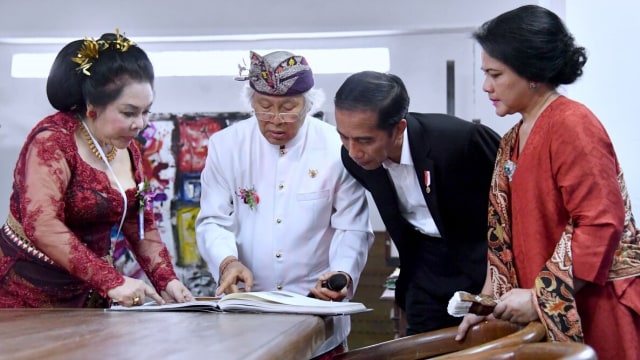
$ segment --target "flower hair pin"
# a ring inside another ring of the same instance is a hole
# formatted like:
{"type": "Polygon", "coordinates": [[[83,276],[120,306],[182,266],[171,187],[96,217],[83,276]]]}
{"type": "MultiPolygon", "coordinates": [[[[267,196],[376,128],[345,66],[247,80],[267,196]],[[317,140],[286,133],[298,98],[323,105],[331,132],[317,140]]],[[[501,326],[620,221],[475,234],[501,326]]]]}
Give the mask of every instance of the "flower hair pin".
{"type": "Polygon", "coordinates": [[[84,42],[76,57],[70,59],[80,65],[75,69],[87,76],[91,75],[88,70],[99,57],[99,52],[105,50],[110,47],[121,52],[126,52],[130,46],[135,46],[136,44],[120,35],[119,31],[116,27],[116,40],[96,40],[85,37],[84,42]]]}
{"type": "Polygon", "coordinates": [[[149,181],[145,179],[144,181],[138,184],[136,196],[138,200],[139,210],[139,230],[140,240],[144,239],[144,214],[145,210],[150,212],[153,208],[153,201],[163,201],[167,199],[166,194],[157,192],[151,188],[149,181]]]}
{"type": "Polygon", "coordinates": [[[252,210],[259,204],[260,200],[259,195],[255,192],[255,188],[253,186],[250,188],[240,188],[238,192],[236,194],[243,202],[243,203],[248,205],[251,210],[252,210]]]}

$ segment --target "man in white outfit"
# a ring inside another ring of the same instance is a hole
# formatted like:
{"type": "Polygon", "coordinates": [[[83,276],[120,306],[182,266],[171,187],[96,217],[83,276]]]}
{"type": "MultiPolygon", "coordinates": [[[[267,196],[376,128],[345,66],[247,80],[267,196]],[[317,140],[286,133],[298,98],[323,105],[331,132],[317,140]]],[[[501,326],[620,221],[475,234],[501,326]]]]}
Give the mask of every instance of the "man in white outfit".
{"type": "MultiPolygon", "coordinates": [[[[249,75],[241,80],[249,80],[247,91],[248,100],[254,110],[254,117],[237,123],[212,135],[209,140],[207,161],[201,177],[201,208],[196,224],[198,248],[218,282],[217,294],[244,291],[286,290],[304,295],[311,293],[318,299],[337,301],[352,298],[373,240],[364,188],[343,167],[340,156],[341,142],[335,127],[309,115],[317,106],[319,91],[313,88],[313,74],[305,58],[285,51],[277,51],[264,56],[251,52],[249,75]],[[348,279],[348,286],[341,291],[332,291],[320,285],[335,273],[343,273],[348,279]]],[[[344,351],[350,327],[349,317],[334,317],[334,334],[312,356],[330,358],[332,354],[344,351]]]]}

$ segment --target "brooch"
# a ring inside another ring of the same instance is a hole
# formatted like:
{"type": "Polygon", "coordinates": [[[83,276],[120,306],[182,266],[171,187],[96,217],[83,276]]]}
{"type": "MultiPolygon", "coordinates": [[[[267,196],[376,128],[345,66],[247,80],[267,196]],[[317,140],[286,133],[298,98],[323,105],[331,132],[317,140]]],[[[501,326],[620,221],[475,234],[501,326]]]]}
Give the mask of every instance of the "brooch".
{"type": "Polygon", "coordinates": [[[505,174],[506,174],[510,183],[512,180],[513,175],[516,169],[516,163],[510,160],[507,160],[504,164],[504,165],[503,169],[505,174]]]}

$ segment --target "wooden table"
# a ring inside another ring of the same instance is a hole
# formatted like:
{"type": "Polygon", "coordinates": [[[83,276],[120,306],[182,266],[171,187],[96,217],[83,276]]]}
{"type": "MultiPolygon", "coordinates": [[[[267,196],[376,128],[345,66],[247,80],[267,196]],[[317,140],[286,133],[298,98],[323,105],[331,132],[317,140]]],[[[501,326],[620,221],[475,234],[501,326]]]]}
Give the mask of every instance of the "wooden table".
{"type": "Polygon", "coordinates": [[[332,332],[332,322],[320,317],[308,315],[255,314],[213,313],[197,312],[111,312],[102,310],[54,309],[50,310],[36,309],[0,309],[0,358],[21,359],[166,359],[308,359],[332,332]]]}

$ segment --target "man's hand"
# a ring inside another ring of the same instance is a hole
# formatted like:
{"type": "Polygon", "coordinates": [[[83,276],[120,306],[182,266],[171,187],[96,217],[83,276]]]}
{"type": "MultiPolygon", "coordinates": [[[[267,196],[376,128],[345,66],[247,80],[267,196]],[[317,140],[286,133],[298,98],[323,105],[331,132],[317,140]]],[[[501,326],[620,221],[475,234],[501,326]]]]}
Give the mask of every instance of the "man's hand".
{"type": "Polygon", "coordinates": [[[323,300],[341,301],[347,296],[348,292],[348,288],[351,286],[352,282],[350,275],[344,272],[338,272],[335,271],[322,274],[317,280],[315,288],[310,289],[310,292],[315,298],[323,300]],[[326,281],[332,276],[337,274],[344,275],[346,278],[346,285],[342,289],[338,291],[332,290],[326,287],[326,281]]]}
{"type": "Polygon", "coordinates": [[[227,265],[220,276],[218,287],[216,291],[216,296],[220,296],[224,293],[231,293],[243,291],[251,291],[253,284],[253,274],[246,266],[239,261],[235,260],[227,265]],[[244,282],[245,288],[241,290],[237,284],[239,282],[244,282]]]}

